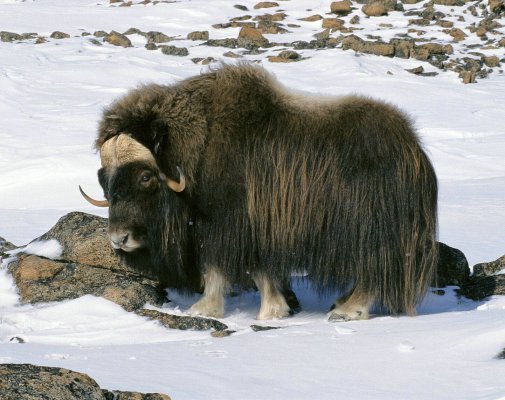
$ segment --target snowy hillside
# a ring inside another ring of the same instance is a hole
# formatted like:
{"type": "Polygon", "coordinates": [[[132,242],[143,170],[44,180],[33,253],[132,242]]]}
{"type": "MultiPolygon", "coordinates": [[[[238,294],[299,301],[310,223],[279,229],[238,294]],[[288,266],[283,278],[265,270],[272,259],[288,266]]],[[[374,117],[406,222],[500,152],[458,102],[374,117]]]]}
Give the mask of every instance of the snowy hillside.
{"type": "MultiPolygon", "coordinates": [[[[254,8],[256,1],[184,0],[173,2],[117,2],[81,0],[0,0],[0,236],[20,246],[47,231],[61,216],[73,210],[98,213],[79,196],[78,185],[85,187],[90,195],[99,199],[102,193],[95,176],[100,160],[91,148],[102,108],[129,89],[146,82],[171,83],[206,70],[211,60],[233,62],[238,59],[259,62],[289,88],[325,95],[359,93],[393,102],[411,115],[436,169],[440,184],[439,240],[463,251],[471,264],[494,260],[505,253],[505,136],[504,120],[505,98],[505,43],[504,12],[497,1],[438,1],[426,15],[427,1],[392,7],[386,15],[368,18],[356,1],[348,14],[330,14],[330,1],[287,0],[272,8],[254,8]],[[263,24],[263,37],[269,44],[260,48],[233,47],[242,27],[237,22],[257,23],[255,17],[284,12],[282,19],[263,24]],[[382,48],[392,56],[376,56],[378,44],[407,36],[423,40],[411,46],[408,59],[399,55],[399,45],[382,48]],[[286,50],[297,51],[297,61],[268,60],[286,50]],[[439,54],[420,46],[428,43],[452,47],[439,54]],[[436,76],[422,76],[405,71],[421,66],[436,76]],[[209,43],[204,35],[193,41],[186,36],[194,31],[208,31],[209,43]],[[325,32],[322,19],[301,20],[316,15],[334,20],[325,32]],[[450,31],[458,28],[467,36],[457,41],[450,31]],[[370,44],[343,38],[353,34],[370,44]],[[478,83],[463,84],[462,80],[471,75],[478,83]],[[497,19],[488,19],[495,4],[497,19]],[[493,67],[493,57],[504,61],[493,67]],[[267,33],[283,28],[287,33],[267,33]],[[364,51],[352,50],[357,43],[364,51]],[[111,31],[129,35],[110,35],[111,31]]],[[[324,316],[334,296],[319,300],[305,284],[294,281],[303,311],[288,319],[267,323],[282,329],[259,332],[250,330],[259,304],[258,294],[248,293],[229,299],[224,323],[237,332],[226,338],[214,338],[207,332],[169,330],[127,312],[112,302],[90,296],[55,304],[20,305],[4,259],[0,273],[0,363],[25,363],[64,367],[89,374],[104,388],[165,393],[176,399],[309,399],[505,399],[505,361],[494,358],[505,346],[505,298],[498,296],[479,303],[457,298],[448,287],[443,297],[430,293],[414,318],[379,316],[367,321],[331,324],[324,316]],[[12,343],[12,337],[22,338],[25,343],[12,343]]],[[[170,291],[165,311],[183,314],[194,301],[170,291]]]]}

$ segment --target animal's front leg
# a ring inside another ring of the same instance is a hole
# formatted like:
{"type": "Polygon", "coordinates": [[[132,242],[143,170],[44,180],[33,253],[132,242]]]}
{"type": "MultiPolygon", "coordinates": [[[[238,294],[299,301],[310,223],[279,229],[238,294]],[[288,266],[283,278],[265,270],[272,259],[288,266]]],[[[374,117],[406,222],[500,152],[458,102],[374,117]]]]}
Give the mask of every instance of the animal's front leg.
{"type": "Polygon", "coordinates": [[[277,318],[283,318],[289,316],[291,312],[291,310],[286,301],[282,293],[275,283],[263,273],[258,273],[254,275],[253,279],[260,293],[261,299],[261,303],[260,310],[257,316],[257,320],[267,320],[277,318]]]}
{"type": "Polygon", "coordinates": [[[191,307],[189,311],[191,315],[204,315],[206,316],[220,318],[224,317],[224,299],[228,286],[226,279],[220,271],[214,267],[208,267],[204,275],[204,282],[205,284],[203,296],[200,300],[191,307]]]}

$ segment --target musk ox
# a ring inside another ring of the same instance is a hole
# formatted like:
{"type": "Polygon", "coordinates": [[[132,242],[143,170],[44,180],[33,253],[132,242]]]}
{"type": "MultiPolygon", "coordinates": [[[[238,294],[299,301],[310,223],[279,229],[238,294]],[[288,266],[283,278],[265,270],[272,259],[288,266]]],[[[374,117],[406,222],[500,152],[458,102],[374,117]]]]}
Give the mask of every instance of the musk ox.
{"type": "Polygon", "coordinates": [[[437,259],[436,234],[437,182],[434,170],[408,118],[394,106],[364,97],[350,96],[335,98],[301,94],[283,88],[270,74],[260,67],[242,64],[237,66],[227,65],[173,85],[146,85],[131,91],[111,104],[103,113],[96,142],[103,164],[97,175],[107,200],[97,201],[83,195],[96,206],[109,206],[109,236],[112,245],[128,264],[156,277],[166,286],[193,290],[203,284],[203,297],[189,309],[191,313],[219,317],[224,316],[224,296],[231,285],[256,285],[262,298],[258,319],[280,318],[289,315],[289,278],[292,273],[304,273],[319,291],[340,291],[343,295],[336,301],[330,314],[332,320],[366,319],[373,304],[394,313],[415,313],[415,308],[432,280],[437,259]]]}

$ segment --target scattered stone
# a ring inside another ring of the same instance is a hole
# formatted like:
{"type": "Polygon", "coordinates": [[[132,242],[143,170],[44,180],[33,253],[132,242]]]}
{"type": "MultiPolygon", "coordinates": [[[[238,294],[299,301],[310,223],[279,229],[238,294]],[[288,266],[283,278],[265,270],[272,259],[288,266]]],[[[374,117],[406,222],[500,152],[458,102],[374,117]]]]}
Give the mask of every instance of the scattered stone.
{"type": "Polygon", "coordinates": [[[66,33],[59,31],[54,31],[50,36],[50,38],[55,39],[63,39],[70,38],[70,35],[66,33]]]}
{"type": "Polygon", "coordinates": [[[185,316],[181,316],[164,313],[156,310],[141,309],[136,311],[136,314],[140,316],[159,321],[164,326],[171,329],[188,330],[208,330],[213,329],[217,331],[222,331],[228,329],[227,325],[217,320],[209,318],[185,316]]]}
{"type": "Polygon", "coordinates": [[[166,55],[179,56],[183,57],[184,56],[188,56],[189,52],[187,48],[183,47],[179,47],[166,45],[162,45],[158,47],[161,48],[162,53],[166,55]]]}
{"type": "Polygon", "coordinates": [[[230,51],[223,53],[223,56],[231,58],[241,58],[244,57],[239,54],[235,53],[231,51],[230,51]]]}
{"type": "Polygon", "coordinates": [[[497,356],[496,358],[499,359],[503,359],[501,360],[505,359],[505,347],[497,356]]]}
{"type": "Polygon", "coordinates": [[[9,342],[13,343],[17,343],[21,344],[25,343],[25,340],[23,338],[16,336],[9,338],[9,342]]]}
{"type": "Polygon", "coordinates": [[[99,31],[95,31],[93,34],[94,36],[99,38],[104,37],[105,37],[109,34],[106,32],[101,30],[99,31]]]}
{"type": "Polygon", "coordinates": [[[261,2],[257,3],[254,7],[254,9],[268,8],[277,7],[280,5],[276,2],[264,1],[266,2],[261,2]]]}
{"type": "Polygon", "coordinates": [[[216,60],[212,57],[208,57],[204,59],[203,59],[201,63],[203,65],[207,65],[211,63],[216,62],[216,60]]]}
{"type": "Polygon", "coordinates": [[[209,32],[207,31],[195,31],[188,34],[187,37],[188,40],[194,40],[192,41],[199,40],[209,40],[209,32]]]}
{"type": "Polygon", "coordinates": [[[369,4],[365,4],[362,8],[363,13],[370,17],[375,17],[387,15],[387,11],[385,6],[383,2],[381,1],[375,1],[369,4]]]}
{"type": "Polygon", "coordinates": [[[432,285],[441,288],[448,286],[461,286],[465,285],[470,275],[470,271],[468,263],[464,253],[457,249],[449,246],[443,243],[439,242],[438,245],[439,258],[437,268],[437,280],[432,285]]]}
{"type": "Polygon", "coordinates": [[[0,254],[4,253],[7,251],[17,248],[18,247],[8,241],[2,237],[0,237],[0,254]]]}
{"type": "Polygon", "coordinates": [[[316,15],[308,16],[310,17],[300,18],[299,20],[307,22],[313,22],[318,21],[324,18],[321,15],[317,14],[316,15]]]}
{"type": "Polygon", "coordinates": [[[211,39],[204,43],[204,45],[215,47],[237,48],[238,46],[238,40],[234,38],[226,38],[224,39],[211,39]]]}
{"type": "Polygon", "coordinates": [[[415,75],[419,75],[423,73],[424,72],[424,68],[421,66],[410,69],[406,69],[406,71],[410,73],[415,75]]]}
{"type": "Polygon", "coordinates": [[[320,32],[317,33],[313,35],[316,39],[321,40],[325,40],[329,38],[330,36],[330,29],[325,29],[324,31],[320,32]]]}
{"type": "Polygon", "coordinates": [[[191,58],[191,61],[196,64],[197,64],[204,60],[204,58],[202,57],[194,57],[196,58],[191,58]]]}
{"type": "MultiPolygon", "coordinates": [[[[495,55],[491,55],[493,56],[483,56],[482,59],[483,62],[487,67],[492,68],[500,66],[500,59],[495,55]]],[[[502,268],[505,268],[505,264],[504,267],[502,268]]]]}
{"type": "Polygon", "coordinates": [[[147,43],[145,46],[146,49],[149,50],[157,50],[159,48],[156,44],[151,42],[152,43],[147,43]]]}
{"type": "Polygon", "coordinates": [[[243,5],[237,5],[239,4],[235,5],[234,6],[234,7],[242,11],[248,11],[248,8],[247,7],[243,5]]]}
{"type": "Polygon", "coordinates": [[[155,43],[157,44],[162,43],[166,43],[171,41],[175,38],[174,37],[170,37],[163,33],[158,31],[150,31],[145,34],[148,43],[155,43]]]}
{"type": "Polygon", "coordinates": [[[245,22],[235,21],[233,22],[216,24],[212,25],[213,28],[218,29],[236,28],[239,27],[241,28],[246,26],[249,27],[255,28],[256,24],[253,22],[245,22]]]}
{"type": "Polygon", "coordinates": [[[503,38],[499,40],[498,45],[502,47],[505,47],[505,38],[503,38]]]}
{"type": "Polygon", "coordinates": [[[277,56],[269,56],[268,59],[271,62],[277,62],[286,63],[290,62],[299,61],[302,59],[300,54],[295,51],[291,50],[285,50],[280,52],[277,56]]]}
{"type": "Polygon", "coordinates": [[[416,4],[420,2],[421,1],[423,0],[401,0],[403,4],[416,4]]]}
{"type": "Polygon", "coordinates": [[[4,31],[1,31],[0,34],[0,40],[4,42],[10,42],[22,40],[22,35],[20,35],[16,33],[4,31]]]}
{"type": "Polygon", "coordinates": [[[284,20],[287,16],[286,14],[282,12],[277,12],[279,13],[269,14],[265,14],[258,16],[254,17],[254,21],[262,21],[279,22],[284,20]]]}
{"type": "Polygon", "coordinates": [[[89,39],[89,42],[93,44],[98,46],[102,46],[103,44],[103,43],[94,38],[90,38],[92,39],[89,39]]]}
{"type": "Polygon", "coordinates": [[[242,21],[251,19],[253,17],[250,15],[246,15],[242,16],[236,17],[230,19],[231,22],[242,21]]]}
{"type": "Polygon", "coordinates": [[[473,268],[473,276],[489,276],[493,275],[498,272],[505,269],[505,255],[496,260],[491,262],[476,264],[473,268]]]}
{"type": "Polygon", "coordinates": [[[158,282],[141,276],[135,271],[121,264],[111,248],[106,233],[107,223],[106,219],[84,213],[74,212],[61,218],[54,227],[36,240],[57,240],[63,248],[62,254],[55,260],[32,255],[21,254],[8,265],[8,270],[13,276],[23,303],[34,303],[74,299],[87,294],[103,297],[120,305],[127,310],[131,311],[142,307],[147,303],[159,306],[166,301],[165,291],[158,287],[158,282]]]}
{"type": "Polygon", "coordinates": [[[301,25],[290,23],[289,23],[286,25],[290,28],[300,28],[301,26],[301,25]]]}
{"type": "Polygon", "coordinates": [[[123,35],[128,35],[137,34],[142,36],[146,36],[146,33],[136,28],[129,28],[128,30],[123,33],[123,35]]]}
{"type": "Polygon", "coordinates": [[[444,28],[451,28],[455,25],[454,24],[452,21],[442,20],[438,20],[436,24],[444,28]]]}
{"type": "Polygon", "coordinates": [[[358,15],[354,15],[350,20],[350,24],[359,24],[360,20],[360,17],[358,15]]]}
{"type": "Polygon", "coordinates": [[[448,6],[461,6],[465,5],[466,1],[467,0],[433,0],[434,4],[448,6]]]}
{"type": "Polygon", "coordinates": [[[393,57],[395,53],[395,48],[393,44],[386,43],[379,41],[374,42],[370,41],[366,41],[354,35],[349,35],[342,40],[342,49],[345,50],[351,49],[357,52],[385,56],[389,57],[393,57]]]}
{"type": "Polygon", "coordinates": [[[163,394],[153,393],[145,394],[134,392],[129,392],[102,390],[94,380],[85,374],[62,368],[39,366],[28,364],[0,364],[0,374],[2,378],[0,386],[2,393],[2,400],[73,399],[106,400],[114,399],[121,400],[170,400],[169,396],[163,394]]]}
{"type": "Polygon", "coordinates": [[[255,332],[265,331],[270,330],[280,329],[280,327],[268,326],[254,325],[250,325],[251,329],[255,332]]]}
{"type": "Polygon", "coordinates": [[[211,334],[212,337],[219,338],[227,337],[236,332],[237,331],[231,330],[222,330],[220,331],[212,331],[211,334]]]}
{"type": "Polygon", "coordinates": [[[351,2],[348,0],[343,0],[339,1],[336,1],[331,3],[330,7],[331,13],[334,13],[340,15],[347,15],[352,12],[351,6],[351,2]]]}
{"type": "Polygon", "coordinates": [[[448,32],[450,36],[452,36],[453,37],[455,42],[458,42],[464,40],[467,36],[461,29],[457,28],[453,28],[448,32]]]}
{"type": "Polygon", "coordinates": [[[247,49],[251,49],[264,46],[268,44],[268,40],[264,37],[260,31],[254,28],[248,27],[244,27],[240,30],[237,42],[238,47],[243,47],[247,49]]]}
{"type": "Polygon", "coordinates": [[[489,8],[490,12],[494,13],[499,14],[500,12],[505,10],[505,4],[504,0],[489,0],[489,8]]]}
{"type": "Polygon", "coordinates": [[[329,28],[330,29],[338,29],[342,27],[344,25],[345,21],[341,19],[337,18],[324,18],[322,22],[322,28],[325,29],[329,28]]]}
{"type": "Polygon", "coordinates": [[[127,47],[132,47],[132,45],[130,39],[126,36],[120,33],[115,31],[111,31],[109,34],[104,37],[104,41],[105,41],[115,46],[118,46],[126,48],[127,47]]]}
{"type": "Polygon", "coordinates": [[[83,37],[91,36],[91,33],[89,32],[82,32],[81,35],[83,37]]]}
{"type": "Polygon", "coordinates": [[[257,29],[263,34],[282,34],[290,32],[279,24],[271,21],[264,20],[263,21],[259,21],[257,25],[257,29]]]}

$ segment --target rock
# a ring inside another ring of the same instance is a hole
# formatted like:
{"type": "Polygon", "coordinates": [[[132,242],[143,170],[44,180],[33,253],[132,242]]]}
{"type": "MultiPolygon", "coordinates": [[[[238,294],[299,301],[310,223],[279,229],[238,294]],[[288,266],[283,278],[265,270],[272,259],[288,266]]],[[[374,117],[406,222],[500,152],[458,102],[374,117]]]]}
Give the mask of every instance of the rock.
{"type": "Polygon", "coordinates": [[[451,28],[455,25],[454,24],[452,21],[442,20],[438,20],[436,24],[444,28],[451,28]]]}
{"type": "Polygon", "coordinates": [[[350,24],[359,24],[360,20],[360,17],[358,15],[354,15],[350,20],[350,24]]]}
{"type": "Polygon", "coordinates": [[[15,249],[18,246],[16,246],[8,241],[2,237],[0,237],[0,254],[4,253],[7,251],[15,249]]]}
{"type": "Polygon", "coordinates": [[[444,45],[436,43],[428,43],[418,46],[414,46],[411,56],[419,60],[424,61],[429,60],[432,56],[437,55],[445,55],[453,53],[453,47],[450,45],[444,45]]]}
{"type": "Polygon", "coordinates": [[[263,34],[282,34],[290,32],[279,24],[271,21],[265,20],[261,21],[259,21],[257,25],[257,29],[263,34]]]}
{"type": "Polygon", "coordinates": [[[267,1],[263,2],[260,2],[255,5],[254,8],[255,9],[268,8],[277,7],[280,5],[276,2],[272,2],[267,1]]]}
{"type": "Polygon", "coordinates": [[[45,302],[76,298],[88,294],[103,297],[115,302],[130,311],[143,307],[147,303],[160,306],[166,301],[165,292],[159,288],[157,282],[140,275],[135,271],[121,264],[110,247],[106,234],[107,221],[103,218],[83,213],[75,212],[62,217],[55,226],[37,240],[57,240],[64,249],[56,261],[33,255],[21,254],[8,265],[8,270],[14,277],[22,302],[27,303],[45,302]]]}
{"type": "Polygon", "coordinates": [[[251,19],[253,17],[250,15],[246,15],[242,16],[236,17],[230,19],[231,22],[242,21],[251,19]]]}
{"type": "Polygon", "coordinates": [[[137,315],[148,318],[152,320],[156,320],[166,327],[171,329],[188,330],[206,330],[213,329],[217,331],[222,331],[228,329],[227,325],[215,319],[199,317],[181,316],[174,315],[161,312],[154,310],[143,309],[136,311],[137,315]]]}
{"type": "Polygon", "coordinates": [[[345,50],[351,49],[357,52],[361,52],[369,54],[379,55],[384,56],[393,57],[395,53],[395,47],[391,44],[378,41],[373,42],[371,41],[366,41],[354,35],[349,35],[342,40],[342,49],[345,50]]]}
{"type": "Polygon", "coordinates": [[[336,1],[331,3],[330,6],[331,13],[334,13],[340,15],[346,15],[350,13],[352,11],[351,6],[351,2],[347,0],[343,0],[341,1],[336,1]]]}
{"type": "Polygon", "coordinates": [[[28,364],[0,364],[0,374],[1,378],[0,387],[3,400],[73,399],[104,400],[114,399],[121,400],[148,400],[171,400],[168,395],[153,393],[145,394],[134,392],[127,392],[102,390],[94,380],[85,374],[62,368],[39,366],[28,364]]]}
{"type": "Polygon", "coordinates": [[[493,276],[471,276],[466,283],[458,292],[459,294],[464,296],[473,300],[481,300],[492,295],[505,295],[505,275],[495,275],[493,276]]]}
{"type": "Polygon", "coordinates": [[[204,43],[204,45],[215,47],[219,47],[234,48],[238,47],[238,40],[234,38],[227,38],[223,39],[211,39],[204,43]]]}
{"type": "Polygon", "coordinates": [[[50,38],[57,39],[63,39],[70,38],[70,35],[66,33],[59,31],[54,31],[50,36],[50,38]]]}
{"type": "Polygon", "coordinates": [[[369,4],[365,4],[362,8],[363,13],[364,13],[368,16],[376,17],[379,16],[387,15],[387,11],[385,6],[383,2],[379,1],[375,1],[369,4]]]}
{"type": "Polygon", "coordinates": [[[483,62],[487,67],[492,68],[500,66],[500,59],[495,55],[491,55],[493,56],[483,56],[482,59],[483,62]]]}
{"type": "Polygon", "coordinates": [[[237,45],[244,48],[251,49],[259,47],[264,46],[268,44],[268,40],[264,37],[260,31],[254,28],[248,27],[243,27],[240,31],[237,41],[237,45]]]}
{"type": "Polygon", "coordinates": [[[132,45],[130,39],[124,35],[120,33],[115,31],[112,31],[104,37],[104,41],[105,41],[113,45],[122,47],[126,48],[127,47],[132,47],[132,45]]]}
{"type": "Polygon", "coordinates": [[[467,36],[461,29],[457,28],[453,28],[448,32],[450,36],[452,36],[453,37],[455,42],[458,42],[464,40],[467,36]]]}
{"type": "Polygon", "coordinates": [[[180,56],[188,56],[189,54],[188,49],[184,47],[180,47],[164,45],[162,45],[158,47],[160,47],[163,54],[167,55],[180,56]]]}
{"type": "Polygon", "coordinates": [[[254,17],[254,21],[262,21],[279,22],[284,20],[287,16],[285,13],[279,12],[278,13],[270,14],[265,14],[254,17]]]}
{"type": "Polygon", "coordinates": [[[466,0],[433,0],[434,4],[448,6],[463,6],[466,2],[466,0]]]}
{"type": "Polygon", "coordinates": [[[234,8],[236,8],[242,11],[248,11],[248,8],[247,7],[243,5],[237,5],[239,4],[235,5],[234,4],[234,8]]]}
{"type": "Polygon", "coordinates": [[[337,18],[324,18],[322,22],[322,28],[325,29],[329,28],[330,29],[336,29],[340,28],[344,25],[345,21],[341,19],[337,18]]]}
{"type": "Polygon", "coordinates": [[[413,40],[397,39],[391,39],[390,44],[394,45],[395,52],[395,54],[394,52],[395,57],[404,58],[410,58],[412,50],[413,50],[415,43],[413,40]]]}
{"type": "Polygon", "coordinates": [[[255,332],[280,329],[280,327],[270,326],[252,325],[251,324],[251,329],[255,332]]]}
{"type": "Polygon", "coordinates": [[[268,59],[271,62],[277,62],[286,63],[290,62],[299,61],[302,59],[300,54],[295,51],[291,50],[285,50],[280,52],[277,56],[269,56],[268,59]]]}
{"type": "Polygon", "coordinates": [[[503,359],[501,360],[505,359],[505,348],[495,357],[498,359],[503,359]]]}
{"type": "Polygon", "coordinates": [[[424,72],[424,68],[421,66],[410,69],[409,69],[404,70],[410,73],[415,75],[419,75],[423,73],[424,72]]]}
{"type": "Polygon", "coordinates": [[[142,36],[146,36],[146,33],[137,28],[132,28],[134,27],[130,28],[122,34],[124,35],[128,35],[137,34],[142,36]]]}
{"type": "Polygon", "coordinates": [[[94,36],[99,38],[101,37],[105,37],[109,34],[106,32],[101,30],[99,31],[95,31],[93,34],[94,36]]]}
{"type": "Polygon", "coordinates": [[[1,31],[0,34],[0,40],[3,42],[11,42],[19,40],[22,40],[22,36],[16,33],[4,31],[1,31]]]}
{"type": "Polygon", "coordinates": [[[229,330],[224,330],[220,331],[215,331],[211,332],[211,336],[216,338],[220,338],[227,337],[236,332],[237,331],[229,330]]]}
{"type": "Polygon", "coordinates": [[[505,38],[503,38],[499,40],[498,45],[502,47],[505,47],[505,38]]]}
{"type": "Polygon", "coordinates": [[[490,276],[500,271],[505,269],[505,255],[492,262],[482,263],[476,264],[473,268],[473,276],[490,276]]]}
{"type": "Polygon", "coordinates": [[[162,43],[166,43],[171,41],[175,38],[171,37],[170,37],[163,33],[158,31],[150,31],[145,34],[145,35],[147,39],[148,43],[157,43],[155,44],[162,43]]]}
{"type": "Polygon", "coordinates": [[[223,56],[231,58],[241,58],[244,57],[239,54],[235,53],[231,51],[230,51],[223,53],[223,56]]]}
{"type": "Polygon", "coordinates": [[[465,255],[459,250],[440,242],[438,244],[439,258],[437,268],[437,281],[432,285],[441,288],[448,286],[463,286],[467,281],[470,275],[470,269],[465,255]]]}
{"type": "Polygon", "coordinates": [[[149,50],[157,50],[159,48],[156,44],[151,42],[152,43],[147,43],[145,46],[146,49],[149,50]]]}
{"type": "Polygon", "coordinates": [[[212,57],[208,57],[204,59],[201,62],[202,65],[206,65],[210,64],[214,62],[216,62],[216,60],[212,57]]]}
{"type": "Polygon", "coordinates": [[[298,19],[301,21],[309,22],[313,22],[318,21],[324,18],[320,15],[318,14],[307,17],[298,19]]]}
{"type": "Polygon", "coordinates": [[[207,31],[196,31],[192,32],[187,35],[187,39],[195,41],[196,40],[208,40],[209,38],[209,32],[207,31]]]}

